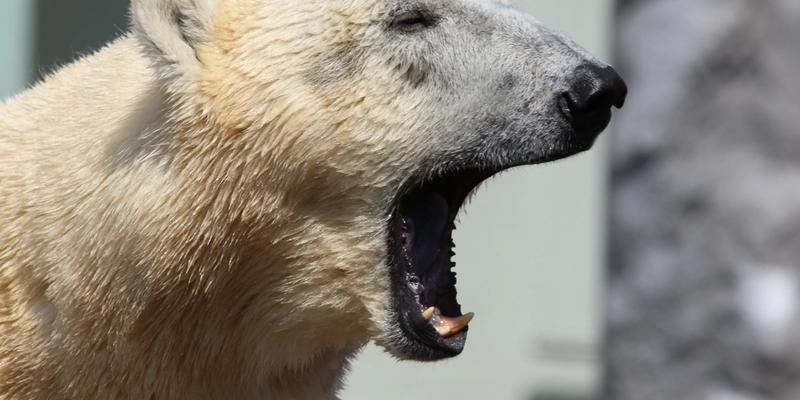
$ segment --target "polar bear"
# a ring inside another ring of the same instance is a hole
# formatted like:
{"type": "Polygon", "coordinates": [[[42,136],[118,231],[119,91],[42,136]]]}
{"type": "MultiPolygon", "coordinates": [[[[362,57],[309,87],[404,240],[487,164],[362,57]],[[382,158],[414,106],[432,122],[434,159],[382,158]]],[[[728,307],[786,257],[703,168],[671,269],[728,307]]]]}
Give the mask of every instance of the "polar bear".
{"type": "Polygon", "coordinates": [[[507,168],[559,159],[587,149],[609,122],[612,108],[622,106],[627,88],[617,73],[577,45],[506,4],[487,0],[132,0],[132,31],[98,52],[64,68],[0,107],[0,399],[334,399],[349,359],[371,339],[402,360],[436,360],[460,354],[471,315],[462,313],[456,298],[451,232],[461,203],[480,182],[507,168]]]}

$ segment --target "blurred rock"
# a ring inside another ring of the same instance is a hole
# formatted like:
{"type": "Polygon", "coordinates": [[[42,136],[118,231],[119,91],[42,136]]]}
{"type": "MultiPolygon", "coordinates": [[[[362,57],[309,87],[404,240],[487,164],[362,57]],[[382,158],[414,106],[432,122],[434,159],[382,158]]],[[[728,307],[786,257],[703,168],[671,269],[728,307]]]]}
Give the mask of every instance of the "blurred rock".
{"type": "Polygon", "coordinates": [[[800,76],[800,0],[627,0],[621,2],[618,12],[618,63],[632,90],[626,106],[616,123],[613,151],[612,257],[607,305],[608,328],[606,400],[800,400],[800,76]]]}

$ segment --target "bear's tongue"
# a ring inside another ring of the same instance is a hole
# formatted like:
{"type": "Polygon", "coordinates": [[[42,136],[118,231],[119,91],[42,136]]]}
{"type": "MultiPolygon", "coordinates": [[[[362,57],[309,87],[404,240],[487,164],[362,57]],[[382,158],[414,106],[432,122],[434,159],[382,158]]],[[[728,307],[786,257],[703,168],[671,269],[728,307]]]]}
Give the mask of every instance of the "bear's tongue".
{"type": "Polygon", "coordinates": [[[440,194],[433,192],[428,192],[415,195],[407,201],[402,211],[404,223],[403,229],[405,237],[404,244],[405,249],[412,262],[412,267],[418,276],[422,276],[431,265],[441,247],[441,243],[449,220],[449,207],[447,201],[440,194]]]}

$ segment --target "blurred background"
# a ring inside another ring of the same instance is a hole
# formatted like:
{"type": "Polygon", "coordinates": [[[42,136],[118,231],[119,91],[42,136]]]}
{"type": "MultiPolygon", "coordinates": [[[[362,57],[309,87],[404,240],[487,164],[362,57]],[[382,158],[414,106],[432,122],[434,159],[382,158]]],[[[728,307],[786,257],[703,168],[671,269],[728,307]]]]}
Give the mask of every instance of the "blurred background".
{"type": "MultiPolygon", "coordinates": [[[[800,170],[800,0],[519,0],[511,2],[574,38],[593,53],[617,66],[632,88],[627,105],[593,151],[567,160],[508,172],[486,185],[467,208],[456,235],[460,299],[466,310],[476,312],[466,352],[457,359],[434,364],[398,363],[376,347],[368,347],[353,364],[342,399],[432,399],[436,398],[554,400],[800,400],[800,170]]],[[[11,96],[81,54],[88,53],[127,30],[127,0],[1,0],[0,15],[0,98],[11,96]]]]}

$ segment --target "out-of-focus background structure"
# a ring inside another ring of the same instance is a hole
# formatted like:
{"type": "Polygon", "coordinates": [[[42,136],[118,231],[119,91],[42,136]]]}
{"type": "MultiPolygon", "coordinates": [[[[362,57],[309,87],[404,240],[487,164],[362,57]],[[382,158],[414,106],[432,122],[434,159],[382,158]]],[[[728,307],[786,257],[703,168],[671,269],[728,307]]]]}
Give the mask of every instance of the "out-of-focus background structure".
{"type": "Polygon", "coordinates": [[[612,255],[607,310],[607,389],[603,398],[618,400],[800,400],[800,78],[800,3],[796,0],[627,0],[620,4],[616,27],[618,65],[632,88],[627,107],[615,125],[613,149],[612,255]]]}
{"type": "MultiPolygon", "coordinates": [[[[800,127],[800,3],[796,0],[620,0],[517,0],[512,3],[571,36],[595,54],[617,65],[632,88],[627,105],[592,152],[553,164],[512,171],[487,184],[468,207],[457,232],[460,299],[466,310],[477,312],[465,353],[457,359],[434,364],[398,362],[371,346],[354,362],[342,399],[380,399],[663,400],[800,400],[800,127]]],[[[0,4],[0,99],[15,94],[58,67],[127,31],[127,0],[3,0],[0,4]]]]}

